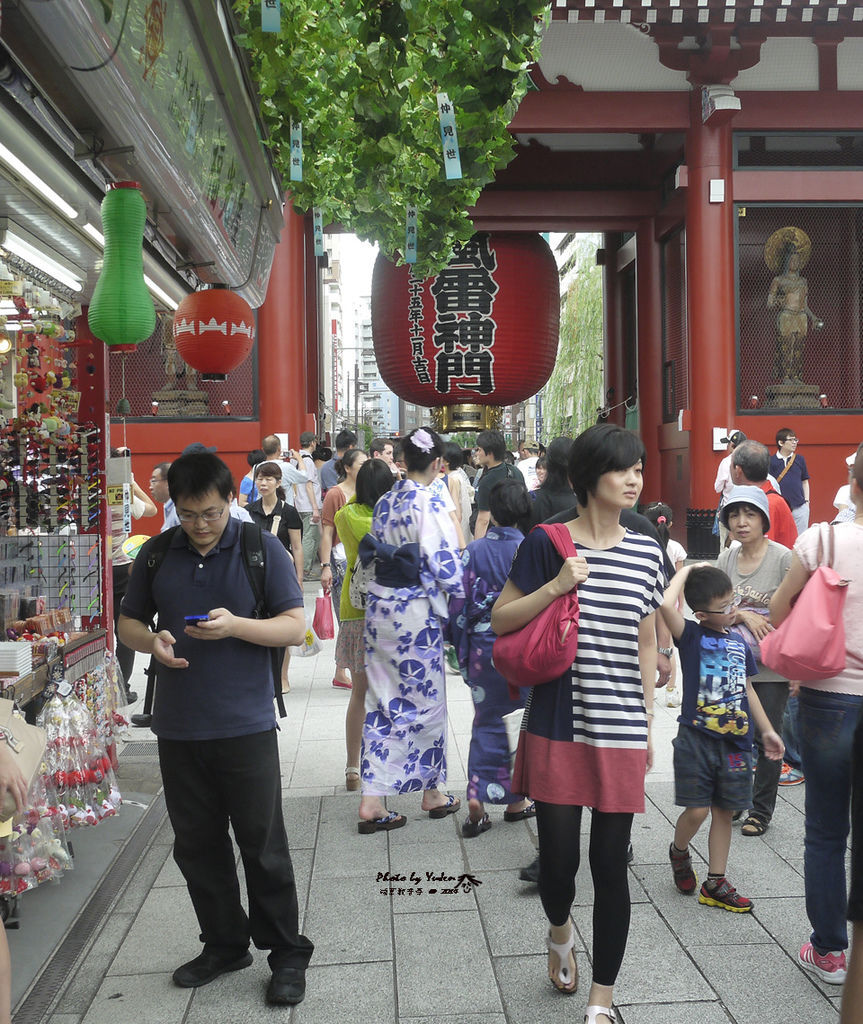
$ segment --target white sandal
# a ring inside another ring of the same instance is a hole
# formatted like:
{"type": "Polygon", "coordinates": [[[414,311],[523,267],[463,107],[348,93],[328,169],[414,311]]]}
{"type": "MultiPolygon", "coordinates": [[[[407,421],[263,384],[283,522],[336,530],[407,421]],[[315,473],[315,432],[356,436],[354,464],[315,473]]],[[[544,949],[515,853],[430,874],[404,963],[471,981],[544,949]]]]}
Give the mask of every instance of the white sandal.
{"type": "Polygon", "coordinates": [[[345,770],[345,786],[348,791],[358,791],[361,787],[361,781],[359,769],[354,767],[347,767],[345,770]]]}
{"type": "Polygon", "coordinates": [[[573,952],[576,934],[574,923],[570,919],[570,939],[564,943],[552,942],[550,928],[546,938],[546,944],[549,951],[554,953],[558,957],[559,965],[557,978],[562,984],[557,984],[553,978],[549,977],[549,979],[556,990],[562,994],[567,995],[573,994],[577,991],[578,983],[578,971],[573,952]],[[570,970],[569,959],[571,953],[575,967],[570,970]]]}
{"type": "Polygon", "coordinates": [[[612,1008],[595,1005],[591,1005],[586,1008],[584,1019],[584,1024],[597,1024],[597,1017],[601,1014],[607,1016],[611,1022],[616,1022],[616,1014],[612,1008]]]}

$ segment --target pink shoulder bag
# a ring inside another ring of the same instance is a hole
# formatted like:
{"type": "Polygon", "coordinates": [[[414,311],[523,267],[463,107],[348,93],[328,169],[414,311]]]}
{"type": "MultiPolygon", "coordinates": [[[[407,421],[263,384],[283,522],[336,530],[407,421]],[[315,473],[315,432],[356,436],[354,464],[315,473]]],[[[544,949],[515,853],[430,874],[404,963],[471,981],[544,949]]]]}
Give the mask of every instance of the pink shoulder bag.
{"type": "MultiPolygon", "coordinates": [[[[573,664],[577,652],[579,607],[576,588],[557,598],[538,615],[523,627],[496,639],[493,646],[493,666],[510,684],[510,690],[517,686],[535,686],[557,679],[573,664]]],[[[578,555],[567,527],[563,524],[542,524],[537,527],[546,533],[562,559],[578,555]]]]}
{"type": "Polygon", "coordinates": [[[824,551],[824,523],[819,525],[818,565],[799,594],[788,616],[777,629],[769,633],[760,641],[760,656],[763,663],[787,679],[805,682],[831,678],[842,672],[846,665],[846,645],[843,616],[848,581],[841,579],[832,566],[834,555],[834,533],[832,525],[827,526],[826,564],[821,564],[824,551]]]}

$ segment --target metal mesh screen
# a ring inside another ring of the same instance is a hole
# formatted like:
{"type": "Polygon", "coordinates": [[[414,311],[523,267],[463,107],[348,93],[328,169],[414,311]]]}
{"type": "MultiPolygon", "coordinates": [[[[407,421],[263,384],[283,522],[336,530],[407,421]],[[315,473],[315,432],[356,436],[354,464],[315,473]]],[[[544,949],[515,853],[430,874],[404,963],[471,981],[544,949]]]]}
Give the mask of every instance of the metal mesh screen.
{"type": "Polygon", "coordinates": [[[662,246],[663,349],[663,416],[665,423],[675,420],[679,410],[689,407],[688,329],[686,309],[685,231],[681,229],[669,237],[662,246]]]}
{"type": "Polygon", "coordinates": [[[177,352],[172,337],[172,314],[160,314],[155,333],[138,345],[136,351],[127,354],[112,352],[110,358],[110,394],[112,415],[117,415],[117,401],[125,395],[132,409],[125,418],[157,417],[182,420],[209,419],[229,415],[234,418],[253,418],[256,414],[256,354],[254,349],[251,356],[229,374],[225,382],[202,382],[194,369],[184,362],[177,352]]]}
{"type": "Polygon", "coordinates": [[[747,134],[740,133],[734,136],[736,164],[740,168],[853,168],[858,169],[863,163],[863,133],[796,133],[792,134],[774,133],[747,134]]]}
{"type": "Polygon", "coordinates": [[[860,265],[863,252],[863,206],[738,206],[738,409],[748,411],[860,410],[863,405],[863,374],[861,370],[861,296],[860,265]]]}

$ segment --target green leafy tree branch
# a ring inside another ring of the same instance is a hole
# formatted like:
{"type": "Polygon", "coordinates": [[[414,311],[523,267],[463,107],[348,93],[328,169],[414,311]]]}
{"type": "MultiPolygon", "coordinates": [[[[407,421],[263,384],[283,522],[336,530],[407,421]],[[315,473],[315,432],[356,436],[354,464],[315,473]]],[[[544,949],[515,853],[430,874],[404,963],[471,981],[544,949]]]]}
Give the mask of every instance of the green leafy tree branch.
{"type": "Polygon", "coordinates": [[[514,142],[506,128],[528,86],[527,69],[538,57],[540,36],[550,8],[546,0],[281,0],[281,32],[262,33],[258,0],[235,0],[234,7],[242,32],[237,40],[248,49],[275,162],[298,210],[320,207],[325,224],[337,222],[398,261],[405,242],[405,220],[408,204],[418,206],[418,276],[427,276],[445,265],[456,242],[466,242],[475,231],[466,211],[477,202],[482,188],[512,159],[514,142]],[[436,95],[444,91],[454,105],[463,178],[449,181],[445,178],[436,95]],[[290,182],[290,122],[303,124],[303,182],[290,182]]]}
{"type": "Polygon", "coordinates": [[[575,258],[575,274],[567,290],[561,313],[559,348],[555,367],[543,393],[543,403],[546,439],[557,436],[574,436],[596,422],[597,409],[602,403],[603,373],[602,286],[601,269],[595,263],[596,239],[586,236],[577,240],[575,258]]]}

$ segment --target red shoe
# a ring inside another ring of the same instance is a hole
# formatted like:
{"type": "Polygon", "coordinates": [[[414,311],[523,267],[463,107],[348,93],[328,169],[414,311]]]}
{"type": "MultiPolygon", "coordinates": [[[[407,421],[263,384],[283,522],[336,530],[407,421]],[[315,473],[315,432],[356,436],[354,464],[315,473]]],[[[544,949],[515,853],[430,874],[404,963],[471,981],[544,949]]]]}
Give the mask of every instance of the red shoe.
{"type": "Polygon", "coordinates": [[[682,853],[677,852],[672,842],[669,848],[669,856],[673,872],[674,881],[678,891],[685,895],[694,893],[697,883],[697,878],[693,869],[689,849],[682,853]]]}
{"type": "Polygon", "coordinates": [[[348,689],[348,690],[352,689],[352,683],[349,681],[344,681],[337,679],[339,678],[334,677],[332,681],[332,686],[336,688],[348,689]]]}

